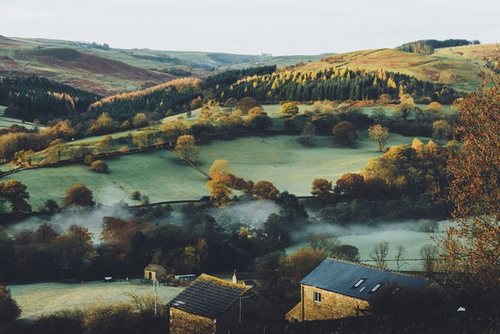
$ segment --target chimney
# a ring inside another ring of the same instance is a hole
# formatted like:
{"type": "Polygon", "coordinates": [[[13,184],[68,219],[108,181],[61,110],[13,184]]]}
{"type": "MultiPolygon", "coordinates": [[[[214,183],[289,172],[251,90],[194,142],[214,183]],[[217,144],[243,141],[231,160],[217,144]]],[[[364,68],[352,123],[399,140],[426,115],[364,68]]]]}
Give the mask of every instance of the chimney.
{"type": "Polygon", "coordinates": [[[234,270],[232,278],[232,282],[235,284],[239,283],[238,282],[236,272],[236,270],[234,270]]]}

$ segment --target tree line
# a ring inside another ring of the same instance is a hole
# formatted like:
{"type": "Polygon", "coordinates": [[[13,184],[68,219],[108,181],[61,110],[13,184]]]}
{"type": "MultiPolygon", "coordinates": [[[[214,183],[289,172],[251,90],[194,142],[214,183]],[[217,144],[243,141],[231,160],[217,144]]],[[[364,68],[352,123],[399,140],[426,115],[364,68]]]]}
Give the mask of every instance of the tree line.
{"type": "Polygon", "coordinates": [[[230,98],[240,99],[246,96],[251,96],[262,102],[333,100],[353,100],[376,99],[385,94],[393,98],[406,93],[419,98],[425,97],[444,103],[449,103],[456,97],[456,93],[449,87],[419,80],[413,77],[404,74],[389,72],[383,70],[373,71],[335,67],[318,70],[287,70],[275,72],[271,74],[247,76],[233,84],[225,86],[221,85],[212,88],[216,99],[223,100],[230,98]]]}
{"type": "Polygon", "coordinates": [[[424,40],[420,40],[403,44],[396,49],[398,49],[407,52],[417,53],[424,54],[432,54],[434,51],[434,49],[440,48],[461,46],[468,45],[474,45],[481,44],[479,40],[453,39],[441,40],[429,39],[424,40]]]}
{"type": "Polygon", "coordinates": [[[0,76],[0,105],[8,106],[5,112],[5,116],[31,121],[37,120],[41,122],[45,122],[57,118],[68,118],[86,111],[90,104],[98,100],[100,96],[56,82],[40,76],[8,75],[4,76],[0,76]]]}

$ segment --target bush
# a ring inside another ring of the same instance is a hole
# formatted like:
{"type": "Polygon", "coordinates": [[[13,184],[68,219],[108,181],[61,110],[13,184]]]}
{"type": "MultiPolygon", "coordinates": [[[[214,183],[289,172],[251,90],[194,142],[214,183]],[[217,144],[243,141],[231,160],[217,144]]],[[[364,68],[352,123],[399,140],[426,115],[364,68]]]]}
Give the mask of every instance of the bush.
{"type": "Polygon", "coordinates": [[[140,200],[142,196],[140,192],[139,191],[135,191],[131,194],[131,198],[134,200],[138,201],[140,200]]]}
{"type": "Polygon", "coordinates": [[[82,206],[93,206],[96,204],[93,200],[93,195],[91,191],[86,187],[82,184],[78,183],[70,187],[67,191],[65,196],[63,200],[63,206],[66,207],[73,205],[82,206]]]}
{"type": "Polygon", "coordinates": [[[90,169],[95,172],[101,173],[105,173],[108,172],[108,166],[105,161],[99,160],[95,160],[97,161],[92,162],[90,166],[90,169]]]}
{"type": "Polygon", "coordinates": [[[124,304],[116,304],[114,305],[100,307],[96,307],[88,309],[84,317],[84,326],[86,329],[86,333],[91,334],[133,334],[137,333],[138,326],[137,321],[138,316],[134,314],[130,305],[124,304]]]}
{"type": "Polygon", "coordinates": [[[95,160],[95,156],[92,154],[90,153],[85,155],[83,160],[84,164],[85,164],[90,166],[95,160]]]}

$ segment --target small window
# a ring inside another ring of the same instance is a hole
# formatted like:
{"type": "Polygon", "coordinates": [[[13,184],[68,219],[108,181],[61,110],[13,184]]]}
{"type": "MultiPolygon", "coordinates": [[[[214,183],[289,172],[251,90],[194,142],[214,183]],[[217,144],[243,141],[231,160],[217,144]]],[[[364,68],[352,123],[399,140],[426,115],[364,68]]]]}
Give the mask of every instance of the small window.
{"type": "Polygon", "coordinates": [[[313,298],[314,302],[319,303],[321,303],[321,293],[316,291],[314,291],[313,294],[313,298]]]}
{"type": "Polygon", "coordinates": [[[376,284],[370,291],[370,293],[374,293],[375,292],[380,288],[382,284],[380,283],[376,284]]]}
{"type": "Polygon", "coordinates": [[[359,279],[352,287],[353,288],[357,288],[365,281],[367,280],[363,278],[359,279]]]}

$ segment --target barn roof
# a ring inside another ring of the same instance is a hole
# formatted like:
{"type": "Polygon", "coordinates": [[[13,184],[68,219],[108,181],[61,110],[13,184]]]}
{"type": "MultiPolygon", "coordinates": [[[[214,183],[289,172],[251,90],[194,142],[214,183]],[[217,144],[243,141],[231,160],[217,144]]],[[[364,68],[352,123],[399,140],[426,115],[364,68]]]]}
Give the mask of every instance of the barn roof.
{"type": "Polygon", "coordinates": [[[160,265],[156,264],[149,264],[149,265],[145,267],[145,271],[146,270],[154,272],[166,272],[166,269],[160,265]]]}
{"type": "Polygon", "coordinates": [[[251,287],[226,281],[203,273],[169,303],[170,306],[190,313],[213,319],[217,319],[225,310],[242,296],[246,292],[251,289],[251,287]]]}
{"type": "Polygon", "coordinates": [[[424,279],[359,264],[333,259],[326,259],[320,264],[299,283],[312,286],[329,291],[335,292],[356,298],[369,301],[381,291],[388,289],[403,288],[411,287],[413,288],[426,287],[430,282],[424,279]]]}

